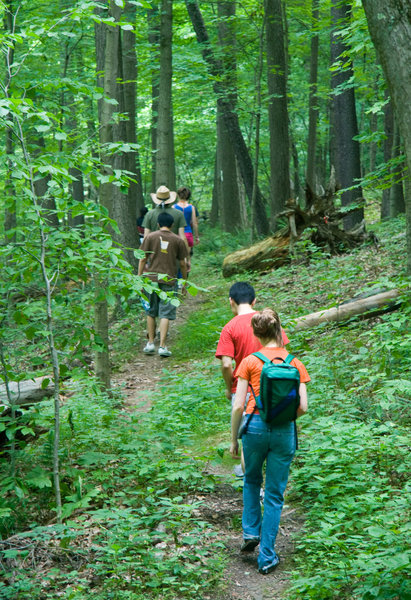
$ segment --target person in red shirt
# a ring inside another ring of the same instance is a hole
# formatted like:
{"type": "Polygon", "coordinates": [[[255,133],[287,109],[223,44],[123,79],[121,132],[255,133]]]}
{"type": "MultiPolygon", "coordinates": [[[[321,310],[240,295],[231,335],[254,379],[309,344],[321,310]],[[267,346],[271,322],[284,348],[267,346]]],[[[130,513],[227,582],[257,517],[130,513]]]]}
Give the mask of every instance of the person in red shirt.
{"type": "MultiPolygon", "coordinates": [[[[256,297],[254,288],[248,282],[236,282],[231,287],[229,291],[229,300],[232,312],[235,316],[224,326],[221,332],[215,355],[221,362],[221,367],[222,375],[226,385],[225,393],[228,400],[234,402],[237,385],[237,370],[243,358],[257,351],[261,348],[261,343],[254,335],[251,325],[251,319],[256,312],[254,308],[256,297]],[[233,369],[233,359],[235,364],[233,369]]],[[[282,334],[283,344],[286,345],[289,341],[283,329],[282,334]]],[[[240,469],[236,467],[235,472],[240,475],[240,469]]]]}
{"type": "MultiPolygon", "coordinates": [[[[232,312],[235,316],[224,326],[221,332],[215,355],[219,359],[221,359],[221,369],[224,380],[226,384],[226,395],[227,399],[232,400],[232,395],[236,393],[237,379],[236,373],[243,358],[257,351],[261,348],[261,344],[258,339],[254,336],[251,324],[252,317],[255,313],[254,306],[256,301],[255,290],[248,282],[236,282],[231,287],[229,291],[229,300],[232,312]],[[233,370],[233,359],[235,366],[233,370]]],[[[282,330],[283,342],[285,346],[289,341],[284,331],[282,330]]]]}

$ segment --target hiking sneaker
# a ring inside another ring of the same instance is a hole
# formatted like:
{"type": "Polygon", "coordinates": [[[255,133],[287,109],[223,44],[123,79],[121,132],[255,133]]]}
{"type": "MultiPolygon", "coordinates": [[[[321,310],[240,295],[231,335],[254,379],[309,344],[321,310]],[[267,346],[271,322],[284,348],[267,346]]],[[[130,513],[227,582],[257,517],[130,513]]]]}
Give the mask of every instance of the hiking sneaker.
{"type": "Polygon", "coordinates": [[[259,538],[249,538],[243,540],[243,544],[241,545],[240,550],[242,552],[250,552],[254,550],[255,548],[259,543],[259,538]]]}
{"type": "Polygon", "coordinates": [[[244,473],[241,464],[237,464],[239,465],[235,465],[233,470],[234,474],[237,478],[242,478],[244,477],[244,473]]]}
{"type": "Polygon", "coordinates": [[[158,352],[159,356],[164,357],[168,357],[172,355],[171,351],[168,350],[167,347],[162,347],[160,346],[158,350],[158,352]]]}
{"type": "Polygon", "coordinates": [[[272,563],[263,566],[258,568],[259,573],[266,575],[273,571],[278,565],[280,561],[280,560],[278,556],[276,556],[276,557],[272,563]]]}
{"type": "Polygon", "coordinates": [[[144,347],[143,352],[146,354],[154,354],[155,350],[155,346],[154,343],[147,342],[146,346],[144,347]]]}

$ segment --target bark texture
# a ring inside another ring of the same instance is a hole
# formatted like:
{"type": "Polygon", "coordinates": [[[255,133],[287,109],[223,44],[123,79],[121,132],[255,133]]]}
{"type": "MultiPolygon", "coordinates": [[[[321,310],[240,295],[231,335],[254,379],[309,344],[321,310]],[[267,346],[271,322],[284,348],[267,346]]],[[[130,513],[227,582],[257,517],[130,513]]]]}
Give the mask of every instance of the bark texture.
{"type": "Polygon", "coordinates": [[[355,316],[371,312],[375,315],[376,312],[384,312],[392,309],[398,306],[399,302],[400,291],[395,289],[370,296],[353,300],[339,305],[339,306],[326,309],[296,319],[292,326],[292,331],[297,331],[311,328],[326,322],[338,322],[345,321],[355,316]]]}
{"type": "Polygon", "coordinates": [[[407,231],[407,272],[411,276],[411,185],[410,181],[411,167],[411,121],[409,111],[409,100],[411,96],[411,6],[409,0],[362,0],[368,23],[368,27],[387,81],[400,131],[404,144],[408,171],[405,184],[405,200],[407,231]]]}
{"type": "Polygon", "coordinates": [[[175,191],[176,183],[173,131],[172,104],[172,0],[162,0],[161,6],[160,25],[160,65],[157,134],[156,173],[156,190],[159,186],[164,185],[175,191]]]}
{"type": "MultiPolygon", "coordinates": [[[[217,185],[216,192],[223,231],[234,232],[242,227],[236,161],[229,131],[227,130],[221,106],[217,106],[217,142],[216,181],[217,185]]],[[[236,106],[236,71],[235,36],[232,23],[235,13],[236,3],[230,0],[218,0],[218,37],[224,64],[225,84],[232,105],[236,106]]]]}
{"type": "MultiPolygon", "coordinates": [[[[347,189],[342,195],[341,200],[344,207],[362,199],[362,191],[357,182],[361,177],[360,150],[358,141],[353,138],[358,135],[358,125],[357,121],[354,88],[348,84],[353,74],[351,63],[342,69],[342,64],[347,63],[347,58],[344,54],[348,48],[342,37],[341,30],[350,24],[351,4],[343,0],[333,0],[331,10],[333,31],[331,42],[331,60],[334,69],[331,81],[331,86],[333,91],[332,110],[332,162],[335,168],[337,185],[339,189],[347,189]]],[[[344,226],[348,230],[359,224],[364,218],[363,208],[359,208],[344,219],[344,226]]]]}
{"type": "Polygon", "coordinates": [[[281,0],[265,0],[267,60],[267,81],[269,97],[268,109],[270,133],[270,195],[271,217],[270,222],[272,231],[276,229],[277,215],[284,209],[286,202],[290,197],[290,144],[288,128],[287,87],[285,41],[281,0]]]}
{"type": "Polygon", "coordinates": [[[307,153],[306,181],[311,190],[317,191],[316,186],[316,178],[315,167],[317,134],[318,110],[317,85],[318,73],[318,63],[319,41],[318,29],[319,9],[319,0],[312,0],[312,23],[311,38],[310,61],[309,98],[308,116],[309,120],[308,134],[307,153]]]}

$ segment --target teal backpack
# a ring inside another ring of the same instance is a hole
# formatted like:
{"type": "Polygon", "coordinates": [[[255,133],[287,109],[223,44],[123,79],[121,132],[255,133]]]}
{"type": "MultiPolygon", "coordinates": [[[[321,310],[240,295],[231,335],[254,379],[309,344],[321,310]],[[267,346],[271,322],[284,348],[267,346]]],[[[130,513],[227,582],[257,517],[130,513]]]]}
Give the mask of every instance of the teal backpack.
{"type": "Polygon", "coordinates": [[[270,360],[260,352],[252,353],[264,363],[260,377],[260,393],[257,398],[251,385],[250,386],[256,403],[253,411],[241,429],[241,436],[245,434],[254,412],[258,409],[261,419],[266,422],[273,425],[279,425],[294,421],[295,422],[300,401],[299,389],[300,383],[300,375],[298,369],[289,363],[295,358],[290,353],[284,360],[280,357],[276,357],[270,360]],[[274,363],[273,360],[281,360],[281,363],[274,363]]]}

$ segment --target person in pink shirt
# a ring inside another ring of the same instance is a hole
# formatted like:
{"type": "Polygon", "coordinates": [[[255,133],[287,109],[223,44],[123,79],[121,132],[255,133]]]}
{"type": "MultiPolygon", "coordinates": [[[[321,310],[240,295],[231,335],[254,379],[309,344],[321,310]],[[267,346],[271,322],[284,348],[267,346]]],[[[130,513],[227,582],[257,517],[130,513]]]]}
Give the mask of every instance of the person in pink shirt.
{"type": "MultiPolygon", "coordinates": [[[[248,282],[236,282],[231,287],[229,291],[229,300],[232,312],[235,316],[224,326],[221,332],[215,355],[221,362],[221,371],[226,387],[225,393],[228,400],[234,402],[237,385],[237,370],[243,358],[261,349],[261,343],[254,335],[251,323],[251,319],[256,312],[254,308],[256,297],[254,288],[248,282]]],[[[283,329],[282,334],[283,344],[286,345],[289,341],[283,329]]],[[[240,474],[240,468],[235,469],[236,474],[240,474]]]]}

